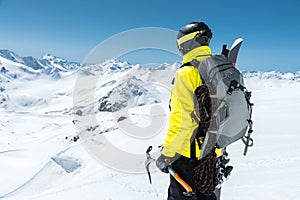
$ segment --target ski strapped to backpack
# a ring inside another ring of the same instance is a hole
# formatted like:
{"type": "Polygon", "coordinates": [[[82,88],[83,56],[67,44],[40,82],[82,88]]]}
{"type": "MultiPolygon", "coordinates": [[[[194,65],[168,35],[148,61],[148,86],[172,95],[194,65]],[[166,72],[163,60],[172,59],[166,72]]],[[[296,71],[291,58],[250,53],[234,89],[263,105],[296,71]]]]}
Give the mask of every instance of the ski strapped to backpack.
{"type": "Polygon", "coordinates": [[[253,140],[251,137],[253,123],[251,118],[253,103],[250,102],[251,92],[248,91],[244,85],[244,80],[242,75],[239,70],[235,68],[230,60],[224,55],[214,55],[200,62],[195,60],[187,64],[197,67],[203,83],[203,85],[196,89],[194,102],[195,108],[195,112],[191,113],[192,117],[197,120],[206,133],[203,144],[201,146],[201,153],[200,158],[205,157],[214,147],[224,148],[238,140],[242,139],[245,144],[244,156],[246,155],[248,147],[253,146],[253,140]]]}

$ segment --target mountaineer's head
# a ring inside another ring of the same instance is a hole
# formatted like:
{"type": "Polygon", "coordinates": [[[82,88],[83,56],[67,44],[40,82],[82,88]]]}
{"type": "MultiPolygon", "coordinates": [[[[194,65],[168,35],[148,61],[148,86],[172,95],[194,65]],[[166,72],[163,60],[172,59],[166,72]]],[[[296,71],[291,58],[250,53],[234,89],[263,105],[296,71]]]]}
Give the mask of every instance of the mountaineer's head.
{"type": "Polygon", "coordinates": [[[183,55],[185,60],[190,61],[193,57],[202,56],[200,55],[206,56],[211,54],[211,52],[209,46],[210,41],[212,37],[212,32],[210,28],[203,22],[192,22],[187,24],[180,28],[180,29],[177,36],[177,41],[176,39],[178,49],[182,55],[183,55]]]}

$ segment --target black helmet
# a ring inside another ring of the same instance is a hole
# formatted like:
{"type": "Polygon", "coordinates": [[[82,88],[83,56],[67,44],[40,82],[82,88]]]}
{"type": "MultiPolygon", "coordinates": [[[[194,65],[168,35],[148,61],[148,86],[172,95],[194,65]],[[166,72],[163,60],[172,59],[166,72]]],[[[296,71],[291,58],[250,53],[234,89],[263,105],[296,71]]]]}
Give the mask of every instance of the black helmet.
{"type": "Polygon", "coordinates": [[[178,34],[177,37],[177,43],[179,51],[184,55],[188,52],[197,47],[202,46],[208,46],[211,38],[212,38],[212,33],[210,28],[203,22],[191,22],[180,29],[178,34]]]}

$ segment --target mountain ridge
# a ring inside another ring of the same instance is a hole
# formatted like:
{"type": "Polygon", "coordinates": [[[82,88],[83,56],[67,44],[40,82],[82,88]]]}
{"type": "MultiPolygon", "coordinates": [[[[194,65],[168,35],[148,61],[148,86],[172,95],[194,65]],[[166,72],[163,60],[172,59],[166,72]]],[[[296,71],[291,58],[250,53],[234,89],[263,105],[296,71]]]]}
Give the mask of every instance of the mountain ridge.
{"type": "Polygon", "coordinates": [[[63,58],[62,58],[49,54],[44,55],[42,58],[36,58],[32,56],[23,56],[25,57],[20,56],[14,52],[6,49],[1,49],[0,52],[0,57],[4,58],[15,63],[24,65],[29,67],[33,69],[34,70],[39,70],[47,72],[51,71],[52,68],[56,68],[60,71],[64,71],[73,70],[78,68],[82,65],[81,64],[76,62],[70,62],[63,58]]]}
{"type": "MultiPolygon", "coordinates": [[[[76,70],[80,69],[85,66],[76,62],[71,61],[67,61],[66,59],[50,54],[45,55],[40,58],[36,58],[32,56],[25,56],[23,57],[12,51],[5,49],[0,49],[0,57],[4,58],[10,61],[15,63],[24,65],[35,71],[46,74],[51,75],[54,77],[59,78],[59,72],[64,72],[76,70]]],[[[242,71],[244,78],[269,79],[287,80],[300,82],[300,71],[294,72],[288,72],[284,73],[279,71],[271,71],[267,72],[257,71],[242,71]]],[[[131,69],[134,67],[142,68],[141,64],[137,66],[138,65],[131,64],[126,61],[121,61],[116,58],[112,58],[96,65],[88,65],[87,70],[93,66],[98,69],[104,66],[112,73],[118,71],[122,71],[131,69]]],[[[154,68],[150,68],[151,72],[158,70],[164,69],[170,66],[173,70],[180,65],[177,63],[170,64],[166,63],[163,63],[159,66],[154,68]]],[[[0,59],[0,73],[5,73],[10,70],[6,66],[2,64],[0,59]]],[[[22,70],[28,73],[34,73],[33,71],[24,69],[22,70]]]]}

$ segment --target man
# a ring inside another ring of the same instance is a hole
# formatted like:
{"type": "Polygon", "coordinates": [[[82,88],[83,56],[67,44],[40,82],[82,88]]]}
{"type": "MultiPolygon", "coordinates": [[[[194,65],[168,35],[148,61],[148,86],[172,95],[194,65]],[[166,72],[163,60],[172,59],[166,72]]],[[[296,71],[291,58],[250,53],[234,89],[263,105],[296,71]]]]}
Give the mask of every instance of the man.
{"type": "MultiPolygon", "coordinates": [[[[174,79],[174,85],[171,91],[171,112],[169,118],[169,123],[168,132],[164,142],[164,148],[156,163],[157,167],[163,172],[168,173],[168,166],[170,165],[179,175],[184,180],[194,189],[195,187],[193,176],[194,169],[199,162],[200,153],[201,151],[198,142],[195,142],[195,136],[197,131],[202,134],[198,141],[203,141],[204,134],[204,130],[197,130],[199,125],[196,120],[192,117],[194,112],[195,112],[193,95],[196,88],[200,87],[203,83],[197,68],[190,64],[190,62],[195,61],[201,62],[203,60],[211,56],[211,52],[209,44],[212,37],[212,33],[209,27],[203,22],[192,22],[182,27],[179,31],[177,38],[178,49],[183,56],[182,67],[176,71],[174,79]]],[[[184,189],[171,175],[169,190],[168,191],[168,200],[172,200],[191,199],[183,195],[184,189]]],[[[212,200],[216,199],[216,195],[213,193],[208,195],[195,190],[196,194],[193,198],[199,200],[212,200]]],[[[217,149],[216,153],[219,157],[221,154],[221,150],[217,149]]]]}

